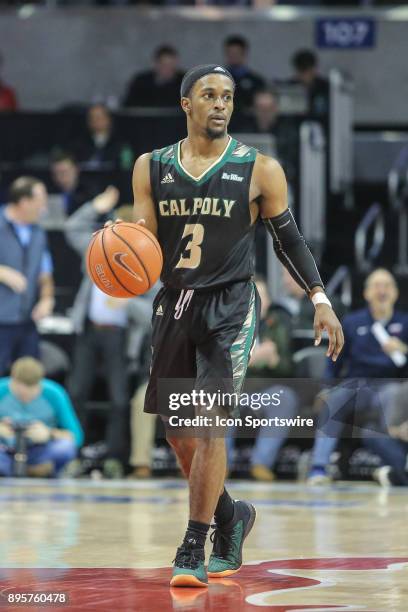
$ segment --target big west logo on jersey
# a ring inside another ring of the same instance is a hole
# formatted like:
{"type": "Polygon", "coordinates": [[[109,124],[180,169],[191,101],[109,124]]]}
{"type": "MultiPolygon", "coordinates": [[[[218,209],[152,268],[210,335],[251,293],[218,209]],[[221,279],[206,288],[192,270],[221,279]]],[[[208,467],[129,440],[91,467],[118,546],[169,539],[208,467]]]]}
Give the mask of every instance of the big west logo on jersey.
{"type": "Polygon", "coordinates": [[[218,198],[209,198],[211,197],[199,198],[197,197],[192,199],[185,198],[179,199],[163,200],[159,201],[159,207],[160,215],[165,216],[173,216],[208,215],[231,218],[231,211],[236,202],[235,200],[231,200],[218,198]]]}
{"type": "Polygon", "coordinates": [[[18,588],[18,592],[48,591],[54,593],[65,593],[69,602],[67,610],[104,609],[171,612],[179,609],[200,612],[211,610],[233,610],[241,612],[375,612],[390,610],[394,612],[406,612],[405,588],[408,581],[408,557],[348,557],[276,560],[252,563],[243,566],[239,573],[230,578],[209,580],[209,589],[169,588],[171,568],[124,569],[120,568],[66,568],[38,570],[34,568],[10,569],[0,569],[2,593],[4,599],[18,588]]]}

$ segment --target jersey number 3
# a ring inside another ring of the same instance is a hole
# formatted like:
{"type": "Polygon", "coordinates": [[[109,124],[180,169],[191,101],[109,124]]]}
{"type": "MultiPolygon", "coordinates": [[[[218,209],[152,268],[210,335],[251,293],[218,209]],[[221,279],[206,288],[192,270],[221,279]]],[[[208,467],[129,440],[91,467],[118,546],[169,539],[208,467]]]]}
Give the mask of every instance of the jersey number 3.
{"type": "Polygon", "coordinates": [[[177,268],[187,268],[192,269],[196,268],[200,265],[202,250],[200,247],[204,237],[204,226],[201,224],[186,224],[182,238],[190,237],[176,267],[177,268]]]}

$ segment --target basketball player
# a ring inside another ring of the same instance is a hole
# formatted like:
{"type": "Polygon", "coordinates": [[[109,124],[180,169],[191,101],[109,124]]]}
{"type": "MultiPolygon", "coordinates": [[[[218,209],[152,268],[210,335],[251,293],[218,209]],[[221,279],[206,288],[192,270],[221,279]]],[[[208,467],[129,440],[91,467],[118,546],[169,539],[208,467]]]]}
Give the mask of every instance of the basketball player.
{"type": "MultiPolygon", "coordinates": [[[[193,379],[195,390],[214,391],[218,382],[224,392],[240,392],[257,329],[258,296],[252,279],[254,272],[254,226],[259,215],[273,239],[277,256],[307,293],[315,306],[315,345],[320,343],[322,330],[327,330],[330,342],[327,355],[336,361],[344,342],[341,326],[331,307],[313,258],[287,206],[287,188],[284,174],[278,162],[231,138],[226,131],[233,110],[234,82],[232,75],[222,66],[206,65],[194,68],[185,75],[181,87],[181,105],[187,119],[187,138],[178,143],[142,156],[135,163],[133,182],[135,202],[135,220],[143,224],[157,236],[163,251],[164,263],[161,279],[164,285],[154,302],[151,374],[146,396],[145,412],[160,414],[165,421],[169,416],[168,408],[159,403],[159,383],[165,379],[193,379]]],[[[189,481],[190,518],[184,539],[176,554],[171,586],[207,586],[208,577],[228,577],[240,569],[242,561],[242,545],[255,520],[255,508],[245,501],[233,501],[224,487],[226,468],[225,440],[208,434],[195,438],[193,428],[189,438],[167,432],[168,438],[189,481]],[[206,572],[204,549],[207,534],[213,515],[215,519],[212,552],[206,572]]]]}

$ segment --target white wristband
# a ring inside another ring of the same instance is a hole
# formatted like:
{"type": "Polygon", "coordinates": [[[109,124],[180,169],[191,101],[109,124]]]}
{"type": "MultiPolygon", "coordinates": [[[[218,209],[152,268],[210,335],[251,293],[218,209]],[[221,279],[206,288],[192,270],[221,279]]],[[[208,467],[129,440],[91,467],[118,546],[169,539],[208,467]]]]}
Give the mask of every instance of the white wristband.
{"type": "Polygon", "coordinates": [[[311,298],[312,302],[313,303],[315,307],[319,304],[326,304],[330,307],[332,307],[330,300],[327,297],[323,292],[319,291],[314,294],[311,298]]]}

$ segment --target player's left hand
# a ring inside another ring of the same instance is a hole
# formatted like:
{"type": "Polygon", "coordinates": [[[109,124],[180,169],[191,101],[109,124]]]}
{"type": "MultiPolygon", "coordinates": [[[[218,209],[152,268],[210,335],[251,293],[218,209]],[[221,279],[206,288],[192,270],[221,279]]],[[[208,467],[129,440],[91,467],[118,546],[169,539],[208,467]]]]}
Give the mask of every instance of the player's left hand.
{"type": "Polygon", "coordinates": [[[32,311],[31,316],[34,322],[38,322],[39,320],[52,314],[53,309],[54,305],[54,299],[50,297],[40,299],[34,307],[32,311]]]}
{"type": "Polygon", "coordinates": [[[319,346],[321,342],[323,329],[327,331],[329,339],[329,346],[326,355],[334,361],[336,361],[344,345],[344,337],[342,327],[336,315],[331,307],[326,304],[317,304],[316,307],[314,320],[315,342],[315,346],[319,346]]]}

